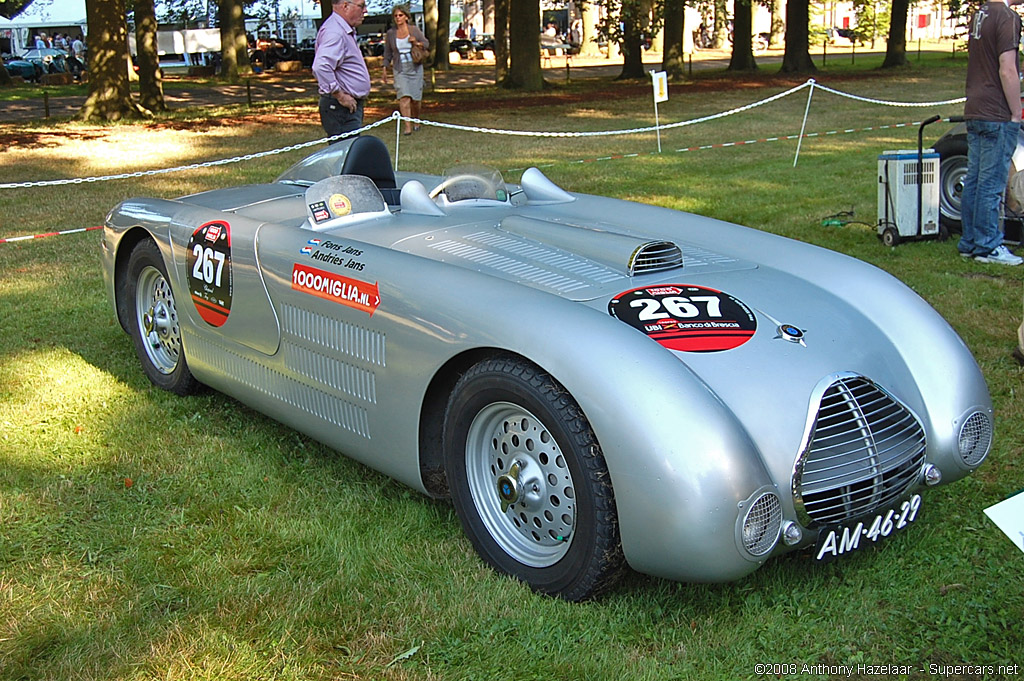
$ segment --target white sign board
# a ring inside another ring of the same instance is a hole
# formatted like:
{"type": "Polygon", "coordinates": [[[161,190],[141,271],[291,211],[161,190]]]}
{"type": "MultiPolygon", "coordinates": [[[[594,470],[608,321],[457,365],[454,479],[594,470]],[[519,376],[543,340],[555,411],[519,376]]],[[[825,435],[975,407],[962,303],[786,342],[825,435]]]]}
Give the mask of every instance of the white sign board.
{"type": "Polygon", "coordinates": [[[1005,533],[1018,548],[1024,551],[1024,493],[1019,493],[1014,496],[984,510],[985,514],[1005,533]]]}
{"type": "Polygon", "coordinates": [[[651,72],[653,87],[653,92],[655,104],[668,101],[668,90],[667,73],[663,71],[651,72]]]}

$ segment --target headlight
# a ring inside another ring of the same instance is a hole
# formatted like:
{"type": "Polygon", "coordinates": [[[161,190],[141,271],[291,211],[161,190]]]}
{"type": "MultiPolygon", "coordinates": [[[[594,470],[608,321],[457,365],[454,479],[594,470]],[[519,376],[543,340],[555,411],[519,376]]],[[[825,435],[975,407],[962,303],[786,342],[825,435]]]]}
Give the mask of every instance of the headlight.
{"type": "Polygon", "coordinates": [[[992,421],[988,414],[983,412],[975,412],[965,420],[960,430],[958,439],[959,455],[966,465],[973,468],[979,465],[990,451],[993,433],[992,421]]]}
{"type": "Polygon", "coordinates": [[[762,556],[770,552],[775,546],[778,540],[782,519],[781,504],[777,496],[772,492],[767,492],[762,494],[750,505],[742,521],[741,538],[745,550],[753,556],[762,556]]]}

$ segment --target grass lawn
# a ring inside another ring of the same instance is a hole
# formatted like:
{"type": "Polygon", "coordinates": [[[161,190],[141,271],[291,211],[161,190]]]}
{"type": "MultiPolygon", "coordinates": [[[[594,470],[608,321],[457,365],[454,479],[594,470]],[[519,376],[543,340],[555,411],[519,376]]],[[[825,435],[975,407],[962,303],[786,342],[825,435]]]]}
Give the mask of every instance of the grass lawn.
{"type": "MultiPolygon", "coordinates": [[[[958,331],[981,365],[995,402],[997,439],[989,459],[973,477],[926,494],[921,518],[909,532],[830,565],[815,565],[806,553],[782,557],[735,584],[685,585],[634,575],[598,602],[571,604],[540,596],[486,568],[471,550],[448,503],[429,500],[213,392],[186,400],[152,388],[139,368],[129,339],[116,323],[102,289],[97,231],[0,245],[0,679],[761,679],[758,663],[776,664],[774,678],[829,678],[829,669],[802,665],[853,665],[853,678],[880,678],[857,665],[910,665],[906,679],[982,677],[952,673],[943,665],[993,665],[992,678],[1016,678],[997,665],[1024,665],[1024,557],[981,511],[1024,487],[1024,373],[1009,356],[1020,319],[1024,269],[982,265],[957,258],[952,240],[883,248],[875,234],[878,153],[916,147],[917,127],[881,127],[961,112],[958,105],[920,109],[878,106],[815,91],[806,131],[825,134],[804,140],[795,166],[796,140],[676,151],[798,133],[807,103],[807,89],[779,101],[715,121],[663,131],[660,155],[654,133],[611,137],[509,137],[426,126],[400,145],[400,169],[434,172],[466,161],[493,165],[512,181],[533,164],[569,190],[608,195],[710,215],[847,253],[893,273],[930,302],[958,331]],[[852,209],[855,221],[840,227],[823,227],[822,218],[852,209]]],[[[184,111],[162,120],[105,127],[66,122],[0,126],[0,183],[92,176],[191,164],[316,140],[323,135],[313,106],[285,104],[256,110],[184,111]]],[[[0,189],[0,238],[100,225],[111,206],[133,195],[172,197],[204,189],[271,180],[308,151],[294,151],[249,162],[148,177],[40,188],[0,189]]],[[[650,126],[655,118],[649,92],[566,102],[554,93],[525,107],[482,88],[428,102],[428,118],[461,125],[541,131],[598,131],[650,126]]],[[[882,101],[939,101],[962,96],[963,61],[938,61],[888,74],[846,70],[842,81],[820,83],[882,101]]],[[[658,111],[663,125],[754,103],[791,86],[742,79],[725,88],[679,85],[658,111]]],[[[934,141],[948,124],[927,127],[925,141],[934,141]]],[[[394,126],[376,131],[394,149],[394,126]]],[[[612,92],[614,83],[589,85],[612,92]]]]}

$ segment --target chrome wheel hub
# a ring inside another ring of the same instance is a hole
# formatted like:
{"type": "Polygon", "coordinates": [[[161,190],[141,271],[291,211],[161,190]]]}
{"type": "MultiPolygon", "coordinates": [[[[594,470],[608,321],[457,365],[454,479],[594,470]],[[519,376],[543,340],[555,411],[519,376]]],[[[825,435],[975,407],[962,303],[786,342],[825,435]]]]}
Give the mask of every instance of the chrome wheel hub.
{"type": "Polygon", "coordinates": [[[155,267],[146,267],[139,277],[136,296],[136,308],[138,312],[138,323],[147,356],[157,370],[164,374],[171,374],[177,366],[180,352],[181,341],[174,299],[169,284],[160,272],[155,267]]]}
{"type": "Polygon", "coordinates": [[[575,528],[576,518],[575,488],[563,454],[545,425],[531,413],[519,405],[499,401],[487,406],[478,413],[469,428],[466,449],[466,467],[469,486],[476,508],[490,535],[503,549],[517,560],[532,567],[547,567],[561,559],[568,551],[575,528]]]}

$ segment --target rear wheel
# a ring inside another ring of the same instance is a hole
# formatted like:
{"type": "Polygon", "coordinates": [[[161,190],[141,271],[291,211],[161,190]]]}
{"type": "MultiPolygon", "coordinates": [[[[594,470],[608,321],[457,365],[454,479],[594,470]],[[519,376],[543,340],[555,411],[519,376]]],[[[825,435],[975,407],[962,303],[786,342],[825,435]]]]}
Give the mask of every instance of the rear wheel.
{"type": "Polygon", "coordinates": [[[881,237],[883,244],[887,247],[894,247],[900,243],[900,237],[894,227],[888,227],[883,230],[881,237]]]}
{"type": "Polygon", "coordinates": [[[962,229],[961,220],[961,198],[963,187],[963,180],[967,173],[968,153],[966,139],[958,137],[951,137],[940,141],[934,145],[934,149],[940,156],[939,183],[939,199],[940,221],[950,232],[960,233],[962,229]]]}
{"type": "Polygon", "coordinates": [[[574,601],[593,597],[613,585],[624,569],[613,491],[603,456],[592,429],[574,399],[550,375],[522,359],[510,356],[484,361],[471,368],[456,384],[446,410],[444,429],[445,468],[455,507],[465,532],[480,556],[495,569],[520,579],[535,590],[574,601]]]}
{"type": "Polygon", "coordinates": [[[147,238],[134,248],[128,260],[125,292],[130,331],[136,351],[144,371],[153,384],[160,388],[181,395],[187,395],[196,391],[200,386],[189,370],[182,345],[176,304],[162,256],[157,245],[147,238]]]}

